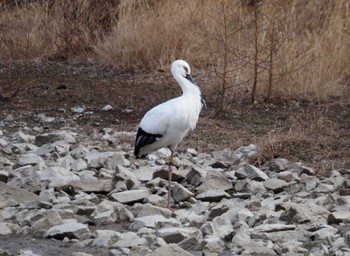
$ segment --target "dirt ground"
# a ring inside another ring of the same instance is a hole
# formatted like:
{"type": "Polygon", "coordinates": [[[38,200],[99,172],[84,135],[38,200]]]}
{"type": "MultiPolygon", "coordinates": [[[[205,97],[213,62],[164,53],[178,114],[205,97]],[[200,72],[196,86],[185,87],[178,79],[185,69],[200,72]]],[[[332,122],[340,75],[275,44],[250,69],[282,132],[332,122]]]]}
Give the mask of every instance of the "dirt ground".
{"type": "MultiPolygon", "coordinates": [[[[107,127],[121,131],[125,130],[134,131],[140,119],[149,108],[170,98],[180,95],[181,91],[168,70],[151,72],[135,71],[122,71],[115,68],[84,62],[78,62],[37,60],[29,62],[0,62],[0,119],[4,118],[10,112],[17,118],[29,122],[38,122],[31,114],[46,113],[50,115],[69,119],[73,116],[72,107],[85,106],[86,110],[82,115],[75,115],[75,121],[87,131],[93,128],[100,129],[107,127]],[[101,111],[106,104],[112,105],[114,109],[109,111],[101,111]]],[[[265,163],[276,157],[282,157],[294,161],[301,161],[307,166],[314,167],[319,175],[327,175],[331,169],[350,168],[350,103],[343,102],[311,103],[295,101],[251,104],[243,99],[232,100],[229,110],[220,114],[216,113],[219,96],[215,91],[212,80],[193,69],[193,76],[201,88],[207,104],[201,115],[197,128],[180,146],[179,151],[189,147],[195,148],[200,152],[210,152],[217,149],[231,148],[233,150],[240,146],[252,143],[258,145],[260,153],[252,161],[263,168],[265,163]]]]}
{"type": "MultiPolygon", "coordinates": [[[[135,131],[139,120],[149,108],[181,93],[176,83],[168,72],[157,71],[153,72],[119,71],[116,68],[76,62],[72,63],[66,62],[36,61],[28,63],[18,62],[0,63],[0,120],[12,113],[16,121],[25,122],[32,127],[38,124],[37,114],[43,113],[61,120],[74,120],[88,135],[91,130],[100,130],[106,127],[119,131],[135,131]],[[74,114],[71,109],[77,106],[86,106],[86,111],[81,114],[74,114]],[[114,109],[109,111],[101,111],[106,104],[112,105],[114,109]]],[[[201,87],[208,106],[202,112],[197,128],[179,147],[179,151],[192,147],[201,152],[208,152],[229,148],[234,150],[240,146],[252,143],[257,145],[260,153],[251,161],[263,169],[272,158],[283,157],[293,161],[301,161],[304,165],[314,167],[319,175],[327,175],[331,169],[350,168],[350,104],[335,102],[319,104],[304,103],[295,101],[287,102],[250,104],[241,99],[231,103],[230,109],[226,113],[216,114],[216,108],[219,97],[213,90],[208,78],[195,73],[194,78],[201,87]]],[[[44,253],[44,255],[67,255],[71,252],[85,252],[95,255],[108,255],[108,249],[82,248],[74,244],[32,236],[14,236],[0,238],[0,248],[17,254],[20,249],[29,249],[35,253],[44,253]]],[[[69,125],[69,123],[58,122],[54,125],[69,125]]],[[[18,128],[14,124],[13,128],[16,132],[18,128]]]]}

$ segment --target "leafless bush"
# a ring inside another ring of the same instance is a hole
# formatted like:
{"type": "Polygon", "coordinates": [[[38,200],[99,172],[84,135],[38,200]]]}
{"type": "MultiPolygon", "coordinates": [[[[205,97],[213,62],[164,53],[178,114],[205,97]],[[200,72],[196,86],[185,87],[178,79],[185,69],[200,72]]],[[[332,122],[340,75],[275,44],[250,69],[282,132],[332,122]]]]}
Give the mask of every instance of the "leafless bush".
{"type": "Polygon", "coordinates": [[[218,97],[221,111],[229,107],[231,102],[243,98],[249,98],[253,101],[266,100],[325,100],[331,97],[350,97],[349,90],[350,58],[349,17],[350,7],[347,0],[320,1],[316,0],[288,0],[284,1],[242,0],[233,1],[223,0],[181,0],[175,1],[135,0],[123,1],[115,0],[101,1],[75,0],[61,1],[55,0],[43,1],[39,0],[23,1],[7,0],[6,4],[0,5],[0,57],[6,59],[24,59],[49,57],[62,55],[68,58],[79,56],[92,57],[99,61],[128,69],[133,68],[165,69],[173,59],[182,58],[215,77],[208,86],[218,97]]]}

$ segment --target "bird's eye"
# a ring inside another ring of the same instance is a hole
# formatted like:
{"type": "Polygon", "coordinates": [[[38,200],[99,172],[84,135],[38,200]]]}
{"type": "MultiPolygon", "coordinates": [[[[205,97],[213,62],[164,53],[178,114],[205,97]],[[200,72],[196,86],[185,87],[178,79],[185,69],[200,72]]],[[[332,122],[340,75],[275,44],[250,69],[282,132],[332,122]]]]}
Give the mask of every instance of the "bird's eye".
{"type": "Polygon", "coordinates": [[[186,74],[189,73],[188,68],[186,67],[184,67],[186,74]]]}

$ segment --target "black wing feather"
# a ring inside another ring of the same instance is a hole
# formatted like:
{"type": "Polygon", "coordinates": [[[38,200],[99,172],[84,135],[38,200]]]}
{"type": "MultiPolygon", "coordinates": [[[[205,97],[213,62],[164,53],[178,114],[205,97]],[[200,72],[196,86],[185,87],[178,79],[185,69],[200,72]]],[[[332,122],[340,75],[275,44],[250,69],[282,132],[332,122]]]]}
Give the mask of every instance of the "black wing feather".
{"type": "Polygon", "coordinates": [[[139,156],[140,149],[145,146],[153,143],[157,140],[155,139],[162,137],[162,135],[158,134],[151,134],[144,131],[140,126],[137,132],[135,143],[134,154],[136,157],[137,158],[139,157],[144,158],[146,155],[139,156]]]}

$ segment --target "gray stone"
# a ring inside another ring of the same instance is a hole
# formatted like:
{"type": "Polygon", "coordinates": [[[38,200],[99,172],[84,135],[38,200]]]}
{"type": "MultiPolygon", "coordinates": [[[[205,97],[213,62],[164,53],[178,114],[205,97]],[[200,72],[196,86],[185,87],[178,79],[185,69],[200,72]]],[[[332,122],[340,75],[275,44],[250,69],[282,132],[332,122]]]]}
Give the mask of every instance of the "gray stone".
{"type": "Polygon", "coordinates": [[[19,252],[18,256],[42,256],[42,254],[33,253],[31,250],[25,250],[21,249],[19,252]]]}
{"type": "Polygon", "coordinates": [[[152,195],[150,195],[144,199],[145,204],[146,203],[149,203],[153,205],[161,207],[165,207],[166,205],[166,200],[165,198],[158,195],[150,194],[152,195]]]}
{"type": "Polygon", "coordinates": [[[193,255],[183,249],[178,245],[174,244],[166,244],[168,245],[164,245],[156,249],[156,250],[149,254],[146,255],[149,256],[165,256],[163,255],[172,256],[189,256],[193,255]]]}
{"type": "Polygon", "coordinates": [[[288,230],[294,230],[296,227],[296,225],[277,224],[263,224],[258,226],[257,226],[253,228],[253,231],[256,232],[276,232],[288,230]]]}
{"type": "Polygon", "coordinates": [[[78,238],[78,239],[85,234],[90,232],[88,225],[75,222],[70,222],[55,226],[48,229],[45,235],[46,238],[51,238],[51,237],[62,240],[64,237],[68,237],[70,239],[74,238],[78,238]]]}
{"type": "Polygon", "coordinates": [[[112,152],[99,152],[95,150],[88,152],[85,157],[86,160],[88,165],[93,168],[101,168],[103,167],[108,168],[108,162],[114,153],[112,152]]]}
{"type": "Polygon", "coordinates": [[[228,190],[233,188],[232,184],[229,180],[222,172],[214,170],[210,170],[207,174],[202,184],[195,189],[199,192],[197,193],[202,193],[209,190],[228,190]]]}
{"type": "Polygon", "coordinates": [[[35,136],[30,135],[26,134],[22,133],[24,132],[18,131],[20,132],[15,133],[14,137],[16,141],[16,142],[21,143],[31,143],[35,140],[35,136]]]}
{"type": "Polygon", "coordinates": [[[134,173],[133,174],[130,170],[123,166],[118,164],[116,167],[115,181],[124,181],[126,184],[128,189],[135,188],[139,186],[140,184],[140,182],[134,173]]]}
{"type": "Polygon", "coordinates": [[[12,232],[10,228],[11,224],[6,222],[0,222],[0,236],[10,235],[12,232]]]}
{"type": "Polygon", "coordinates": [[[128,190],[130,191],[125,191],[111,194],[111,197],[115,199],[116,201],[120,203],[131,204],[138,202],[142,202],[149,194],[148,190],[128,190]]]}
{"type": "Polygon", "coordinates": [[[275,158],[277,159],[273,159],[270,164],[270,170],[274,172],[280,172],[285,171],[289,168],[290,164],[290,161],[286,159],[282,158],[275,158]]]}
{"type": "Polygon", "coordinates": [[[178,243],[188,238],[193,236],[197,239],[197,243],[198,245],[201,239],[202,239],[200,230],[196,228],[192,227],[187,228],[171,227],[166,227],[168,228],[164,228],[157,230],[157,236],[158,236],[164,239],[164,241],[168,243],[168,244],[173,243],[178,243]]]}
{"type": "Polygon", "coordinates": [[[78,159],[73,161],[71,165],[72,170],[76,171],[80,171],[84,170],[88,168],[88,164],[82,159],[80,158],[78,159]]]}
{"type": "Polygon", "coordinates": [[[203,239],[203,247],[202,251],[204,255],[221,255],[225,248],[225,244],[219,237],[215,236],[208,236],[203,239]]]}
{"type": "Polygon", "coordinates": [[[258,168],[254,166],[250,165],[246,165],[246,166],[239,168],[236,172],[236,176],[241,179],[248,178],[252,180],[263,181],[267,180],[269,177],[262,171],[258,168]]]}
{"type": "Polygon", "coordinates": [[[148,166],[140,166],[139,168],[132,171],[136,176],[141,182],[145,182],[149,181],[153,179],[153,174],[155,171],[156,170],[148,166]]]}
{"type": "Polygon", "coordinates": [[[330,193],[335,191],[335,186],[331,184],[320,183],[316,188],[314,191],[314,192],[319,193],[330,193]]]}
{"type": "Polygon", "coordinates": [[[166,218],[162,215],[160,215],[156,214],[156,215],[145,216],[136,218],[134,220],[129,227],[129,230],[133,231],[137,231],[142,228],[145,227],[152,228],[161,227],[165,227],[170,225],[175,227],[180,225],[180,224],[176,219],[170,218],[166,218]]]}
{"type": "Polygon", "coordinates": [[[50,144],[60,139],[60,137],[59,135],[51,134],[38,134],[40,135],[36,135],[34,143],[38,146],[40,147],[44,145],[45,144],[49,145],[50,144]]]}
{"type": "Polygon", "coordinates": [[[209,214],[208,216],[209,220],[210,220],[216,217],[221,215],[229,210],[229,207],[228,206],[223,204],[220,204],[216,206],[211,209],[209,214]]]}
{"type": "Polygon", "coordinates": [[[6,184],[2,182],[0,182],[0,192],[1,190],[0,197],[0,208],[11,206],[19,204],[28,204],[36,202],[38,200],[38,196],[35,194],[27,191],[23,189],[6,184]]]}
{"type": "Polygon", "coordinates": [[[274,178],[272,178],[264,181],[264,185],[267,189],[271,190],[275,193],[278,193],[283,191],[284,189],[288,184],[286,181],[280,179],[274,178]]]}
{"type": "Polygon", "coordinates": [[[250,231],[248,225],[244,222],[236,222],[234,226],[235,233],[231,241],[232,245],[236,247],[237,246],[241,247],[246,248],[249,243],[251,242],[250,231]]]}
{"type": "Polygon", "coordinates": [[[343,223],[350,223],[350,212],[348,211],[335,211],[337,212],[333,212],[328,216],[327,221],[329,225],[343,223]]]}
{"type": "Polygon", "coordinates": [[[112,170],[116,170],[119,168],[116,166],[120,165],[126,167],[130,166],[130,161],[126,159],[124,153],[120,152],[117,152],[112,155],[110,162],[110,167],[112,170]]]}
{"type": "Polygon", "coordinates": [[[288,224],[293,223],[299,224],[302,223],[312,222],[315,218],[319,218],[321,215],[324,219],[325,218],[329,215],[329,212],[323,207],[315,204],[314,202],[307,201],[303,204],[291,202],[287,202],[281,205],[285,210],[280,216],[280,219],[287,222],[288,224]]]}
{"type": "Polygon", "coordinates": [[[40,181],[45,182],[45,181],[49,182],[49,186],[52,187],[57,187],[67,185],[74,181],[80,180],[79,176],[71,172],[67,169],[61,167],[57,167],[53,166],[55,167],[49,167],[36,172],[40,181]]]}
{"type": "Polygon", "coordinates": [[[131,248],[136,246],[145,245],[147,244],[147,240],[144,238],[140,238],[136,233],[130,232],[120,233],[121,239],[111,246],[114,248],[121,248],[125,247],[127,248],[131,248]]]}
{"type": "Polygon", "coordinates": [[[293,173],[291,171],[287,170],[288,171],[283,171],[277,174],[279,175],[276,177],[287,182],[291,182],[292,181],[294,177],[293,178],[293,173]]]}
{"type": "Polygon", "coordinates": [[[177,183],[176,182],[172,190],[173,194],[173,200],[176,202],[181,202],[195,195],[193,193],[183,186],[177,183]]]}
{"type": "Polygon", "coordinates": [[[31,153],[26,153],[28,154],[24,154],[20,155],[19,160],[18,158],[18,163],[20,166],[29,165],[35,165],[44,163],[43,159],[39,156],[35,154],[31,153]]]}
{"type": "Polygon", "coordinates": [[[4,182],[5,183],[7,182],[9,177],[9,173],[6,171],[0,170],[0,182],[4,182]]]}
{"type": "Polygon", "coordinates": [[[70,185],[76,190],[78,190],[86,192],[109,192],[113,190],[114,186],[114,184],[112,180],[108,179],[82,179],[80,180],[75,180],[70,182],[70,185]]]}
{"type": "Polygon", "coordinates": [[[74,132],[67,130],[58,130],[51,133],[53,136],[57,136],[58,140],[61,140],[71,144],[78,142],[76,138],[78,134],[74,132]]]}
{"type": "Polygon", "coordinates": [[[260,255],[267,256],[276,256],[278,255],[273,248],[269,248],[269,247],[263,244],[253,241],[250,242],[244,246],[244,251],[240,254],[243,256],[256,256],[260,255]]]}
{"type": "Polygon", "coordinates": [[[78,147],[73,149],[73,150],[70,151],[70,155],[76,159],[83,158],[85,158],[86,155],[89,151],[89,149],[84,146],[80,145],[78,147]]]}
{"type": "Polygon", "coordinates": [[[191,170],[188,173],[186,177],[186,181],[190,184],[197,186],[203,183],[207,174],[207,171],[204,169],[197,166],[192,166],[191,170]]]}
{"type": "Polygon", "coordinates": [[[110,247],[118,241],[121,240],[121,236],[119,232],[110,230],[96,230],[94,233],[96,238],[92,241],[92,246],[97,247],[105,247],[109,248],[110,247]]]}
{"type": "Polygon", "coordinates": [[[319,180],[318,178],[314,176],[310,176],[305,174],[302,174],[300,177],[300,183],[303,184],[304,190],[307,192],[309,192],[315,189],[317,186],[319,182],[319,180]]]}
{"type": "Polygon", "coordinates": [[[115,212],[113,211],[106,211],[95,215],[94,219],[97,225],[107,225],[113,223],[117,220],[117,216],[115,212]]]}
{"type": "Polygon", "coordinates": [[[222,190],[208,190],[210,191],[203,192],[196,196],[196,199],[203,201],[215,202],[219,202],[224,198],[229,198],[230,196],[229,194],[222,190]]]}
{"type": "Polygon", "coordinates": [[[315,175],[315,170],[313,168],[305,166],[301,166],[301,171],[300,169],[299,176],[301,176],[303,174],[310,175],[308,176],[315,175]]]}
{"type": "Polygon", "coordinates": [[[170,218],[172,214],[172,211],[166,208],[165,208],[154,206],[150,204],[145,204],[140,211],[137,216],[138,217],[148,216],[155,215],[161,215],[165,217],[166,218],[170,218]]]}

